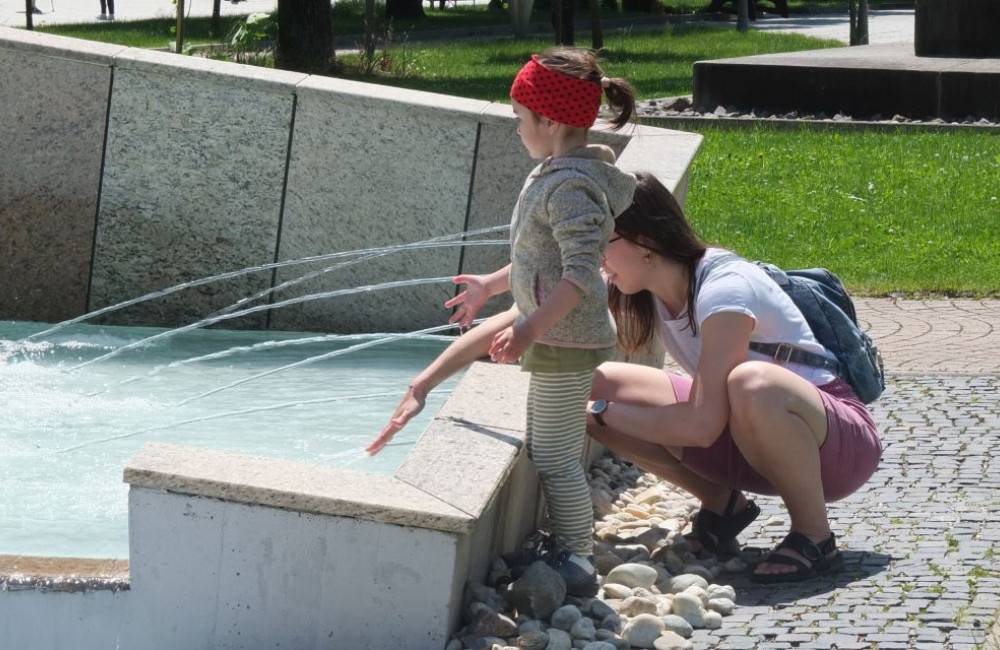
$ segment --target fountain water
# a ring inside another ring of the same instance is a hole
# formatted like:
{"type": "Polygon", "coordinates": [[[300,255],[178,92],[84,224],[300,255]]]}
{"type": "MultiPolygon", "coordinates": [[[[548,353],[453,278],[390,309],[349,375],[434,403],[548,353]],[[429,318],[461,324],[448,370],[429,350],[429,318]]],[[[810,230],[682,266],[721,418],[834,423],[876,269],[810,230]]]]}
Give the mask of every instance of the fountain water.
{"type": "MultiPolygon", "coordinates": [[[[507,261],[503,247],[443,235],[506,227],[518,188],[533,164],[523,153],[509,106],[67,39],[0,27],[0,143],[0,226],[7,248],[0,317],[18,320],[2,337],[18,341],[0,368],[0,431],[20,416],[18,433],[6,439],[2,500],[12,485],[38,488],[23,512],[49,528],[47,558],[0,557],[0,646],[38,650],[177,647],[411,648],[439,650],[457,621],[464,582],[484,575],[491,557],[512,547],[537,523],[538,487],[522,449],[524,385],[516,368],[474,363],[444,404],[427,404],[424,433],[409,446],[419,422],[400,434],[398,445],[349,469],[330,466],[360,458],[357,447],[375,433],[352,419],[368,409],[381,425],[414,371],[441,347],[439,342],[303,336],[284,332],[416,332],[439,326],[445,319],[440,304],[454,292],[446,281],[384,288],[404,278],[432,279],[491,270],[507,261]],[[122,532],[106,540],[87,521],[128,514],[128,562],[70,561],[54,556],[125,555],[122,532]],[[164,330],[116,330],[108,325],[175,326],[205,319],[262,332],[193,329],[153,339],[164,330]],[[257,375],[261,378],[174,408],[180,401],[257,375]],[[366,471],[395,454],[403,461],[389,473],[366,471]],[[290,287],[324,301],[284,295],[271,306],[261,303],[290,287]],[[69,510],[52,501],[59,490],[82,497],[69,510]],[[95,309],[102,329],[68,323],[95,309]],[[428,251],[383,244],[421,240],[433,246],[428,251]],[[209,282],[191,281],[227,268],[239,269],[209,282]],[[302,257],[312,264],[304,275],[288,265],[302,257]],[[136,434],[55,454],[70,447],[130,433],[136,434]],[[250,308],[262,308],[241,318],[214,319],[250,308]],[[23,321],[68,322],[54,329],[23,321]],[[159,300],[129,301],[152,292],[159,300]],[[98,551],[106,541],[121,551],[98,551]]],[[[613,146],[624,169],[652,171],[681,198],[700,136],[640,127],[627,134],[595,133],[594,140],[613,146]]],[[[13,505],[0,500],[0,526],[13,505]]]]}

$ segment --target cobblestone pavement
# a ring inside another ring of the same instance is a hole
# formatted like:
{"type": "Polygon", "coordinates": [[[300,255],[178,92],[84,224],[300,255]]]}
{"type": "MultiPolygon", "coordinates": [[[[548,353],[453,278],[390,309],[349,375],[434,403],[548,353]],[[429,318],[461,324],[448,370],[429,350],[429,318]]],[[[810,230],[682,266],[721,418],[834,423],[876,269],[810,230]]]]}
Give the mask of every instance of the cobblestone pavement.
{"type": "Polygon", "coordinates": [[[888,372],[895,373],[942,374],[1000,374],[1000,301],[857,299],[856,304],[859,320],[879,345],[888,372]]]}
{"type": "MultiPolygon", "coordinates": [[[[1000,448],[1000,338],[994,324],[1000,325],[1000,301],[905,301],[858,299],[859,316],[875,335],[885,357],[891,385],[873,409],[882,432],[885,449],[880,469],[862,490],[830,507],[830,518],[846,563],[837,576],[792,586],[758,586],[745,576],[736,576],[738,608],[719,631],[699,630],[692,639],[696,648],[769,650],[778,648],[968,650],[985,647],[989,637],[1000,638],[997,616],[1000,606],[1000,462],[993,453],[1000,448]]],[[[787,531],[788,515],[777,498],[757,497],[764,513],[742,538],[745,544],[762,549],[773,547],[787,531]]]]}

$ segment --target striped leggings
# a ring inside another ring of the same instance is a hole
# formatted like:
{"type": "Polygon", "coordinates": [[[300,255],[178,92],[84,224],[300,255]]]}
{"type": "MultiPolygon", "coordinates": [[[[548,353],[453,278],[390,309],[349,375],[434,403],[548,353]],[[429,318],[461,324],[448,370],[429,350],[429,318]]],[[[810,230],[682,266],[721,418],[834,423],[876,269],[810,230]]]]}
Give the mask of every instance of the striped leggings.
{"type": "Polygon", "coordinates": [[[564,373],[531,372],[527,402],[527,449],[539,475],[546,501],[550,524],[557,541],[562,547],[582,555],[592,554],[593,513],[590,489],[580,460],[586,435],[586,405],[591,389],[593,369],[580,372],[564,373]]]}

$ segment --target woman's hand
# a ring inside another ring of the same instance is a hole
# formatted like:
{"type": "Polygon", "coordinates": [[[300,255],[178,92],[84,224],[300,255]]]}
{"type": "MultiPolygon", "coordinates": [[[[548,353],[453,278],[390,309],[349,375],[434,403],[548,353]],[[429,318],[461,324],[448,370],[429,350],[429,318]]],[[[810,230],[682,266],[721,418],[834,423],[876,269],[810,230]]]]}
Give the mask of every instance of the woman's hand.
{"type": "Polygon", "coordinates": [[[522,323],[518,325],[511,325],[495,335],[490,347],[490,356],[493,361],[499,363],[515,363],[524,353],[533,340],[522,323]]]}
{"type": "Polygon", "coordinates": [[[459,322],[461,328],[469,328],[479,311],[491,296],[489,289],[487,276],[475,275],[458,275],[453,278],[453,283],[466,285],[464,290],[456,296],[443,303],[446,308],[458,307],[449,319],[449,323],[459,322]]]}
{"type": "Polygon", "coordinates": [[[369,455],[375,455],[385,447],[399,430],[406,426],[409,421],[423,410],[426,400],[426,393],[419,391],[411,385],[406,394],[396,408],[389,421],[375,440],[365,449],[369,455]]]}

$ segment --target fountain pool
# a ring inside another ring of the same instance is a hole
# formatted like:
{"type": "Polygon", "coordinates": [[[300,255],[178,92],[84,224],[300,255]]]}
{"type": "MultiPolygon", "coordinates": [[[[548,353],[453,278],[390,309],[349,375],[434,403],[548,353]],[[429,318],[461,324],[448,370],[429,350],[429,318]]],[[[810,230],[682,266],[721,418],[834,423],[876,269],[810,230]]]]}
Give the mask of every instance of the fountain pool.
{"type": "Polygon", "coordinates": [[[369,458],[362,451],[393,409],[411,377],[445,346],[448,338],[427,336],[417,340],[398,340],[273,374],[182,405],[181,401],[222,386],[317,355],[378,339],[377,335],[339,337],[303,345],[289,345],[169,367],[174,362],[268,341],[288,342],[316,335],[270,331],[199,330],[74,371],[76,365],[163,330],[157,328],[75,325],[40,341],[17,342],[45,327],[39,323],[5,321],[0,323],[0,454],[0,554],[75,557],[128,558],[128,486],[122,480],[122,466],[148,442],[163,442],[306,462],[327,467],[350,467],[368,472],[391,474],[402,462],[413,443],[446,398],[454,379],[429,396],[427,409],[382,454],[369,458]]]}

